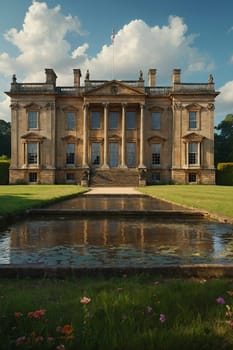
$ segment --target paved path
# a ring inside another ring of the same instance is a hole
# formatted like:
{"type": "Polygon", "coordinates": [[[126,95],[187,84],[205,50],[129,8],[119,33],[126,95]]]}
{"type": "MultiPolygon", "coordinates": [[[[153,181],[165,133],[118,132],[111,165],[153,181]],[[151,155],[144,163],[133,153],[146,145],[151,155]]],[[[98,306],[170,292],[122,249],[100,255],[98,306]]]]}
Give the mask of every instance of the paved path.
{"type": "Polygon", "coordinates": [[[91,187],[89,192],[84,193],[87,195],[93,195],[112,194],[123,194],[127,195],[134,194],[143,194],[135,189],[136,188],[130,187],[91,187]]]}

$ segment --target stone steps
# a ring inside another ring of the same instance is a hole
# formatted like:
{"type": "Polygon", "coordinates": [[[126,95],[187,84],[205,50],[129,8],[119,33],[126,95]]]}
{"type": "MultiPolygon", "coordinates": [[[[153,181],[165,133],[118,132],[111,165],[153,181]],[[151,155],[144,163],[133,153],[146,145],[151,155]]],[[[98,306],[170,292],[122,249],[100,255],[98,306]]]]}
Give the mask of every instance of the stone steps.
{"type": "Polygon", "coordinates": [[[90,180],[90,186],[99,187],[97,186],[111,187],[115,187],[119,186],[124,187],[135,187],[139,185],[139,174],[137,169],[110,169],[104,170],[100,169],[96,169],[91,173],[90,180]]]}

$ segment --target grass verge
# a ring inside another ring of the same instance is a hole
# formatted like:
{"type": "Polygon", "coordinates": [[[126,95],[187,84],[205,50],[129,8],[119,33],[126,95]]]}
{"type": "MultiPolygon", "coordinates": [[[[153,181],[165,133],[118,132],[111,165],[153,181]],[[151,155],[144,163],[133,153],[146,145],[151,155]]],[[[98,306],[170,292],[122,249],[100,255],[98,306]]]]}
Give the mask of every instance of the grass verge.
{"type": "Polygon", "coordinates": [[[0,215],[15,214],[34,207],[40,207],[54,202],[58,200],[63,199],[82,193],[86,191],[86,189],[80,186],[74,185],[37,185],[39,186],[31,185],[13,185],[11,186],[0,186],[0,215]]]}
{"type": "Polygon", "coordinates": [[[194,186],[188,185],[165,185],[161,186],[157,185],[155,186],[151,186],[140,188],[141,192],[152,196],[158,198],[174,202],[183,205],[199,209],[205,210],[208,212],[219,215],[228,217],[233,218],[233,208],[232,204],[233,194],[233,186],[195,185],[194,186]]]}
{"type": "Polygon", "coordinates": [[[53,280],[44,279],[0,280],[1,297],[0,308],[0,349],[23,349],[94,350],[123,350],[164,350],[187,349],[192,350],[201,349],[210,350],[233,349],[232,309],[233,301],[232,293],[233,286],[232,281],[226,280],[164,280],[145,274],[130,277],[124,276],[107,279],[97,276],[94,281],[88,277],[79,279],[53,280]]]}

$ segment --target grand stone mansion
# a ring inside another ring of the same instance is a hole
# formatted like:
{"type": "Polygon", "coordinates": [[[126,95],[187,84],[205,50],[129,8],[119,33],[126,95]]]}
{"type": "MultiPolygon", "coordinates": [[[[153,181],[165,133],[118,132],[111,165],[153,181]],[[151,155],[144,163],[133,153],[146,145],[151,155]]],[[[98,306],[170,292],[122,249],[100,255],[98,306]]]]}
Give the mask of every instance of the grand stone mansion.
{"type": "Polygon", "coordinates": [[[45,69],[46,78],[44,83],[18,83],[14,74],[10,91],[6,93],[11,99],[12,135],[12,153],[10,171],[10,183],[22,183],[59,184],[74,183],[86,185],[115,186],[132,186],[161,183],[192,184],[215,184],[214,153],[214,106],[215,98],[219,93],[215,91],[213,79],[210,75],[207,83],[181,83],[181,69],[174,69],[172,73],[171,86],[156,86],[156,69],[148,69],[148,81],[146,85],[141,70],[136,81],[100,80],[91,80],[87,70],[83,85],[81,85],[81,69],[73,69],[73,86],[56,86],[57,77],[53,69],[45,69]]]}

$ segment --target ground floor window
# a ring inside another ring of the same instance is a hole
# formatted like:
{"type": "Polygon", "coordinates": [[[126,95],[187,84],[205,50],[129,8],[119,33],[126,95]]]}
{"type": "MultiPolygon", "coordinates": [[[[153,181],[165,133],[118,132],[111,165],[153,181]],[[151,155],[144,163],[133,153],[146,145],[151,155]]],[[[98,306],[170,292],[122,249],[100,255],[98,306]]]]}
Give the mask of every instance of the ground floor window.
{"type": "Polygon", "coordinates": [[[189,173],[188,180],[189,178],[189,183],[196,183],[197,181],[197,174],[195,173],[189,173]]]}
{"type": "Polygon", "coordinates": [[[98,143],[94,142],[93,144],[92,142],[91,149],[91,161],[92,165],[97,166],[101,165],[100,164],[100,143],[98,143]]]}
{"type": "Polygon", "coordinates": [[[28,164],[37,164],[38,160],[38,144],[36,143],[28,143],[27,146],[27,158],[28,164]]]}
{"type": "Polygon", "coordinates": [[[196,142],[190,142],[188,146],[188,163],[191,164],[198,164],[198,143],[196,142]]]}
{"type": "Polygon", "coordinates": [[[118,167],[119,148],[118,146],[119,146],[117,142],[110,142],[109,147],[109,163],[110,167],[118,167]]]}
{"type": "Polygon", "coordinates": [[[29,183],[37,183],[37,173],[35,172],[29,172],[29,183]]]}
{"type": "Polygon", "coordinates": [[[131,143],[127,143],[127,166],[130,167],[135,167],[136,165],[136,144],[133,142],[129,142],[131,143]]]}
{"type": "Polygon", "coordinates": [[[152,144],[152,167],[155,167],[160,165],[160,163],[161,145],[156,143],[154,144],[152,144]]]}
{"type": "Polygon", "coordinates": [[[68,145],[67,143],[66,152],[66,164],[69,165],[74,165],[75,161],[75,144],[71,143],[69,143],[68,145]]]}

